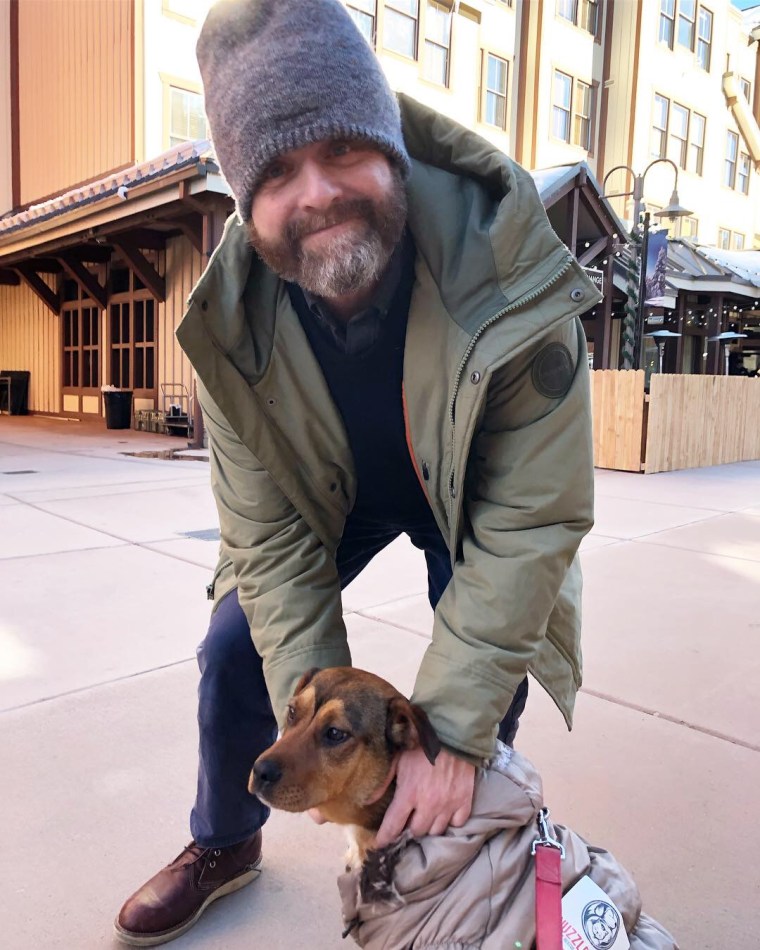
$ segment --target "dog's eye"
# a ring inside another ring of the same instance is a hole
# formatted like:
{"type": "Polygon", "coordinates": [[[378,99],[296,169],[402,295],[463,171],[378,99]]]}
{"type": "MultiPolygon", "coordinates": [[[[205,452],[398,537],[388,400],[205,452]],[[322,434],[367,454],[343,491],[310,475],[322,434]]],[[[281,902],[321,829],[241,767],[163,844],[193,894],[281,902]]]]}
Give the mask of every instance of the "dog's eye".
{"type": "Polygon", "coordinates": [[[350,734],[335,727],[330,727],[325,730],[324,737],[328,744],[335,745],[342,743],[349,737],[350,734]]]}
{"type": "Polygon", "coordinates": [[[288,704],[286,716],[286,720],[288,724],[292,724],[295,720],[296,715],[294,706],[288,704]]]}

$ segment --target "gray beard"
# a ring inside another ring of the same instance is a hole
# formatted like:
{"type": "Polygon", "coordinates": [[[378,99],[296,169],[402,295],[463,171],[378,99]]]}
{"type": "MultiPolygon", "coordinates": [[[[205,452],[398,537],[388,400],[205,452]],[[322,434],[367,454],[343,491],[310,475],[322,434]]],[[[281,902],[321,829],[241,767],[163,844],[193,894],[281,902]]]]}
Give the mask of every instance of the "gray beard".
{"type": "Polygon", "coordinates": [[[385,269],[393,252],[393,248],[387,249],[376,232],[366,229],[367,233],[358,240],[350,234],[338,235],[320,255],[302,253],[299,266],[292,274],[282,274],[284,278],[297,284],[312,295],[325,298],[341,296],[358,290],[377,280],[385,269]]]}
{"type": "Polygon", "coordinates": [[[248,226],[250,243],[270,269],[284,280],[295,283],[314,296],[324,298],[337,297],[358,291],[377,280],[385,269],[403,233],[407,212],[406,194],[401,176],[395,171],[392,186],[388,194],[375,203],[365,198],[346,200],[322,215],[315,214],[304,220],[290,224],[278,241],[263,241],[251,221],[248,226]],[[365,224],[357,233],[339,234],[317,254],[304,249],[302,239],[314,230],[338,223],[354,216],[365,224]]]}

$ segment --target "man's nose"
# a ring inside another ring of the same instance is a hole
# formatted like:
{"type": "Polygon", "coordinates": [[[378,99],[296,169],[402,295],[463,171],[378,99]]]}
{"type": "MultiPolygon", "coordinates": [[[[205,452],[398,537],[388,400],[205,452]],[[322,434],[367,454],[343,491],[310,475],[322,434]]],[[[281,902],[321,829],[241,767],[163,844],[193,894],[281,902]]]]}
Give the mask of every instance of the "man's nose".
{"type": "Polygon", "coordinates": [[[325,211],[342,193],[342,189],[331,173],[318,162],[305,162],[300,171],[298,185],[298,199],[301,210],[308,211],[325,211]]]}

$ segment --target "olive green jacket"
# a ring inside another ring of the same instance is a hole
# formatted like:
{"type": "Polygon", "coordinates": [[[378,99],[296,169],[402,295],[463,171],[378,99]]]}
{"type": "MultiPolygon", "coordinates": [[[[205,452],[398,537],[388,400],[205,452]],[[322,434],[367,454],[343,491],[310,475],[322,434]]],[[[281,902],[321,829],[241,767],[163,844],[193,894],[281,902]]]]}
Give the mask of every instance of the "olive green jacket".
{"type": "MultiPolygon", "coordinates": [[[[583,332],[577,316],[598,301],[598,294],[551,228],[530,175],[483,139],[414,101],[401,97],[405,139],[412,158],[408,223],[416,245],[416,278],[410,306],[404,361],[404,403],[410,453],[433,511],[452,553],[453,576],[435,611],[431,642],[418,673],[413,699],[425,708],[444,744],[480,762],[492,755],[496,727],[527,669],[543,684],[571,726],[574,698],[581,681],[579,543],[592,524],[593,473],[588,371],[583,332]]],[[[223,552],[215,581],[215,600],[236,585],[262,664],[278,722],[298,677],[308,668],[350,664],[335,555],[356,491],[355,471],[343,423],[282,282],[251,252],[245,229],[233,215],[210,264],[193,291],[177,337],[196,369],[211,451],[212,484],[219,512],[223,552]]]]}

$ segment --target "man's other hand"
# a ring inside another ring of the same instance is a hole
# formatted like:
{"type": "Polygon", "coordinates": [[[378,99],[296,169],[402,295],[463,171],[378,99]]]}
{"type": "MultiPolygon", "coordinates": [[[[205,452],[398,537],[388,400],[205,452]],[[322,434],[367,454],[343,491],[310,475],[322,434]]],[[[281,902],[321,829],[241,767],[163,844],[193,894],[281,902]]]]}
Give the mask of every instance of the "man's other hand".
{"type": "Polygon", "coordinates": [[[391,843],[408,827],[414,837],[443,834],[449,826],[461,827],[471,814],[475,775],[475,766],[442,748],[433,767],[420,749],[401,752],[397,765],[395,794],[377,834],[376,847],[381,848],[391,843]]]}

